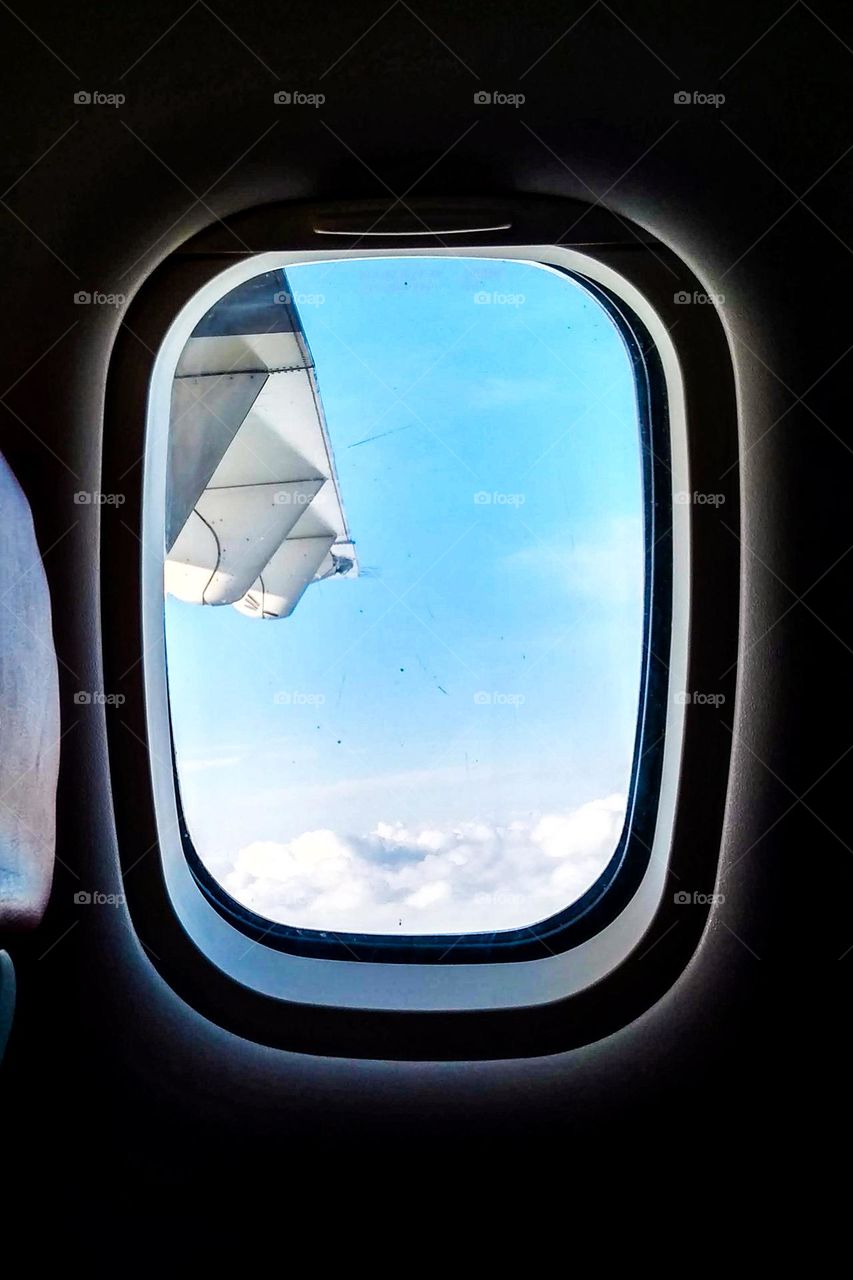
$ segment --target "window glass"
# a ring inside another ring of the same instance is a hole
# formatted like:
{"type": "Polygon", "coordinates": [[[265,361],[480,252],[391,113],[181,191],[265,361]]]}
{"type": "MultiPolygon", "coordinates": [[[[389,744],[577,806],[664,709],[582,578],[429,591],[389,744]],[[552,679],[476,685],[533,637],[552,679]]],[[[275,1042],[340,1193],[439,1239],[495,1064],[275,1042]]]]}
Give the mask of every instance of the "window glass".
{"type": "Polygon", "coordinates": [[[403,935],[492,932],[531,925],[564,909],[591,887],[611,859],[622,833],[634,751],[643,646],[643,500],[638,412],[632,365],[620,333],[602,306],[571,276],[530,262],[455,256],[331,260],[264,274],[228,294],[202,321],[187,344],[174,382],[170,431],[165,573],[167,664],[177,777],[187,829],[200,860],[231,897],[273,922],[322,931],[403,935]]]}

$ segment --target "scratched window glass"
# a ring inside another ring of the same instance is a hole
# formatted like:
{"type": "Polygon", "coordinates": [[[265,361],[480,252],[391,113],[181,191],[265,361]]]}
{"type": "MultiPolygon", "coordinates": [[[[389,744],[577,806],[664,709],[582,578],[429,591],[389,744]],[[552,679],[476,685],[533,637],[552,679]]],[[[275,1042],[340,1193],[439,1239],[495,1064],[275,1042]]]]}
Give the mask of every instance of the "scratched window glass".
{"type": "Polygon", "coordinates": [[[167,664],[177,777],[187,831],[202,863],[233,899],[274,922],[321,931],[406,935],[506,930],[540,922],[569,906],[594,884],[613,855],[622,834],[632,769],[641,680],[644,604],[643,495],[637,399],[631,360],[613,319],[579,281],[535,262],[459,256],[400,256],[324,261],[266,273],[233,290],[208,312],[186,344],[172,388],[165,570],[167,664]]]}

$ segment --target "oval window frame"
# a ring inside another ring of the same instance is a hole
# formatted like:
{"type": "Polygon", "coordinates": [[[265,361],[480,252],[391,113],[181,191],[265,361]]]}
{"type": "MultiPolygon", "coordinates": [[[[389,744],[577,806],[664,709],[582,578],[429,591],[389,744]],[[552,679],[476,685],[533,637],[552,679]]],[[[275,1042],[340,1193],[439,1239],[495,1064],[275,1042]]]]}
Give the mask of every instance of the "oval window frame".
{"type": "MultiPolygon", "coordinates": [[[[724,819],[731,748],[730,735],[691,705],[676,713],[684,728],[668,864],[669,885],[692,887],[694,906],[685,912],[662,890],[654,906],[643,889],[632,898],[631,914],[644,898],[647,911],[633,936],[603,947],[601,933],[591,940],[603,961],[596,976],[589,965],[576,964],[572,982],[541,982],[543,961],[496,965],[351,965],[361,973],[416,975],[416,986],[340,982],[345,962],[288,956],[288,960],[312,965],[320,981],[303,983],[292,968],[286,982],[270,958],[283,955],[261,941],[247,940],[253,963],[242,969],[234,961],[246,951],[247,937],[222,920],[231,945],[214,952],[189,912],[182,915],[167,872],[176,832],[156,820],[154,800],[156,765],[150,742],[143,671],[150,668],[142,624],[134,583],[143,585],[145,560],[126,532],[141,520],[141,490],[132,479],[144,440],[144,412],[156,351],[175,320],[178,299],[188,299],[240,257],[221,226],[212,226],[164,262],[140,290],[117,337],[109,371],[104,452],[104,482],[124,481],[127,504],[122,514],[103,512],[102,591],[104,610],[122,613],[104,645],[105,674],[128,690],[123,707],[106,709],[117,821],[118,848],[132,921],[152,963],[199,1011],[221,1026],[271,1045],[307,1052],[359,1057],[479,1059],[565,1050],[623,1025],[662,994],[692,956],[708,915],[724,819]],[[450,988],[448,974],[468,975],[468,993],[450,988]]],[[[569,219],[590,214],[585,242],[560,252],[577,253],[581,275],[614,283],[621,297],[649,315],[649,328],[687,397],[683,439],[691,464],[684,472],[700,490],[715,483],[725,490],[727,528],[687,510],[673,513],[686,524],[691,561],[715,581],[714,595],[682,592],[672,620],[687,650],[682,668],[697,688],[725,685],[727,702],[735,697],[739,607],[739,551],[730,529],[739,525],[737,405],[729,346],[716,307],[691,308],[688,341],[675,348],[667,333],[686,317],[677,303],[684,292],[701,291],[700,283],[679,258],[652,237],[601,210],[564,200],[517,198],[501,202],[511,228],[496,246],[487,233],[460,233],[452,248],[492,252],[503,258],[523,250],[543,260],[569,219]]],[[[297,245],[307,260],[321,257],[318,222],[324,212],[348,206],[262,206],[229,219],[254,259],[250,275],[273,249],[278,263],[297,245]]],[[[416,216],[423,232],[406,231],[419,254],[436,242],[424,219],[435,217],[429,201],[416,216]]],[[[399,232],[371,239],[381,257],[400,246],[399,232]]],[[[343,249],[359,244],[360,234],[341,231],[343,249]]]]}

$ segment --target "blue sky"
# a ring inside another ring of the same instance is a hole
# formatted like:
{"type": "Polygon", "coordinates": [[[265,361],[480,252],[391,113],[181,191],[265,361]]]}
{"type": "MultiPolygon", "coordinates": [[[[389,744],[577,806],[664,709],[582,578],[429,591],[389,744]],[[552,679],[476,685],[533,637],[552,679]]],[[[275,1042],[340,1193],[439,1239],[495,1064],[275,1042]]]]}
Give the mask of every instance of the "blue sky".
{"type": "Polygon", "coordinates": [[[190,830],[200,855],[234,895],[270,917],[311,927],[412,932],[513,927],[541,919],[583,892],[605,863],[618,835],[630,770],[639,684],[642,623],[642,535],[639,443],[632,371],[621,338],[601,307],[567,276],[523,262],[442,257],[343,261],[287,269],[314,358],[350,531],[357,545],[361,576],[311,585],[291,618],[259,623],[227,607],[198,607],[167,598],[167,649],[179,776],[190,830]]]}

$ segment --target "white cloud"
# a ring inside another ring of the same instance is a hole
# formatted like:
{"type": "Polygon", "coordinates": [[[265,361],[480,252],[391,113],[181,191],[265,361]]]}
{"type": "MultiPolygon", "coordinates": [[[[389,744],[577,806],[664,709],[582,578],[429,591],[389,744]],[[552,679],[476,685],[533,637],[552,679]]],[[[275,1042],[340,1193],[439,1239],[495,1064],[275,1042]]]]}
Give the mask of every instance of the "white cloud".
{"type": "Polygon", "coordinates": [[[204,773],[209,770],[234,766],[241,763],[241,756],[218,756],[202,758],[189,758],[181,760],[181,773],[204,773]]]}
{"type": "Polygon", "coordinates": [[[444,829],[436,825],[415,830],[398,823],[380,823],[366,836],[344,836],[328,829],[309,830],[290,842],[257,841],[242,848],[221,881],[232,895],[259,914],[290,925],[338,931],[392,933],[452,933],[521,927],[541,920],[573,902],[593,884],[615,850],[624,822],[625,797],[617,793],[568,811],[543,814],[502,826],[473,821],[444,829]]]}
{"type": "Polygon", "coordinates": [[[500,408],[509,405],[527,405],[541,403],[543,399],[550,395],[559,384],[543,378],[529,378],[492,376],[473,384],[469,393],[469,401],[475,408],[484,409],[500,408]]]}

